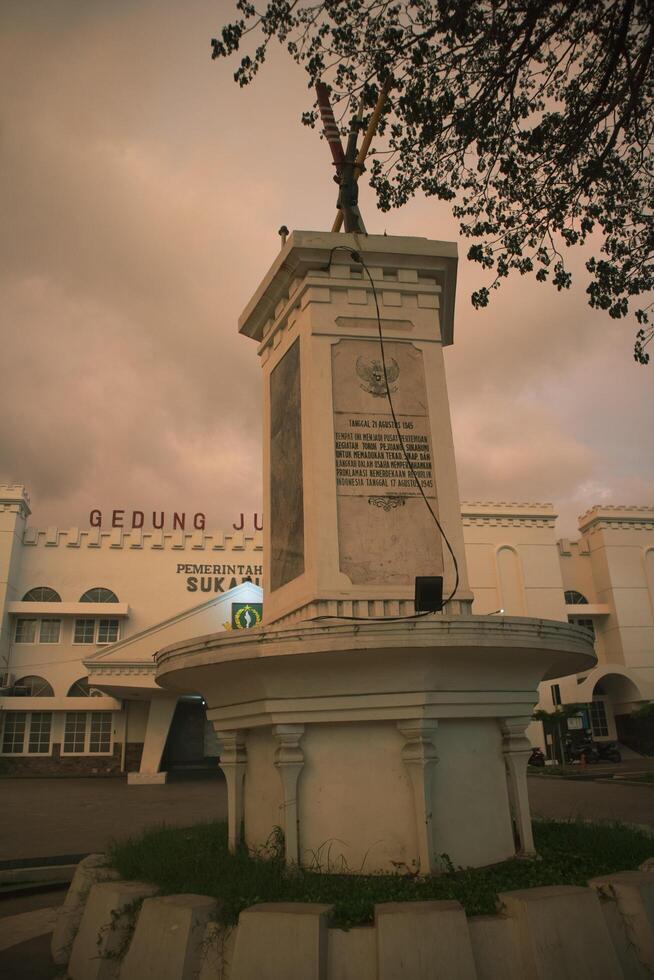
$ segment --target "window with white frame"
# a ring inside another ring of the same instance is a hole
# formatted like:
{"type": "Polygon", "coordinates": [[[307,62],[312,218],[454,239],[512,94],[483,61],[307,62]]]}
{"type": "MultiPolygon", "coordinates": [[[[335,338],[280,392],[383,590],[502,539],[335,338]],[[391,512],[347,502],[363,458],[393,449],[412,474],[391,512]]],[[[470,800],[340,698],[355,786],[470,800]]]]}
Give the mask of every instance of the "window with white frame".
{"type": "Polygon", "coordinates": [[[51,684],[43,677],[36,675],[27,675],[17,680],[14,685],[11,691],[11,696],[34,697],[54,697],[54,691],[51,684]]]}
{"type": "Polygon", "coordinates": [[[603,700],[593,700],[590,706],[590,714],[592,733],[594,737],[608,737],[609,733],[608,723],[605,706],[603,700]]]}
{"type": "Polygon", "coordinates": [[[107,754],[111,752],[112,718],[111,712],[67,712],[65,720],[63,754],[107,754]]]}
{"type": "Polygon", "coordinates": [[[119,601],[118,598],[114,592],[104,587],[96,587],[86,591],[80,598],[79,602],[106,603],[114,603],[119,601]]]}
{"type": "Polygon", "coordinates": [[[2,754],[22,754],[24,745],[25,735],[28,713],[26,712],[7,712],[5,716],[3,729],[2,754]]]}
{"type": "Polygon", "coordinates": [[[61,597],[53,588],[41,586],[30,589],[23,597],[22,601],[45,602],[61,602],[61,597]]]}
{"type": "Polygon", "coordinates": [[[117,641],[119,632],[119,623],[118,619],[103,619],[98,620],[98,633],[97,640],[98,644],[109,644],[117,641]]]}
{"type": "Polygon", "coordinates": [[[40,622],[39,643],[58,643],[60,638],[61,619],[41,619],[40,622]]]}
{"type": "Polygon", "coordinates": [[[15,638],[15,643],[36,643],[38,619],[18,618],[16,623],[15,638]]]}
{"type": "Polygon", "coordinates": [[[116,642],[119,637],[119,620],[115,618],[102,618],[97,620],[92,618],[75,619],[74,634],[74,644],[104,645],[116,642]]]}
{"type": "Polygon", "coordinates": [[[106,753],[110,752],[111,744],[112,720],[112,715],[107,712],[93,712],[89,714],[90,722],[89,753],[106,753]]]}
{"type": "Polygon", "coordinates": [[[52,712],[6,712],[4,722],[2,740],[2,754],[31,754],[50,755],[51,745],[52,712]]]}
{"type": "Polygon", "coordinates": [[[61,620],[52,618],[35,619],[19,617],[16,622],[14,638],[16,643],[32,643],[53,644],[60,642],[61,620]]]}
{"type": "Polygon", "coordinates": [[[91,618],[75,619],[74,632],[74,643],[79,644],[93,644],[95,641],[95,619],[91,618]]]}
{"type": "Polygon", "coordinates": [[[551,685],[551,690],[552,702],[555,707],[561,705],[561,698],[560,685],[556,684],[551,685]]]}
{"type": "Polygon", "coordinates": [[[32,712],[30,720],[28,750],[29,754],[49,754],[52,722],[52,712],[32,712]]]}

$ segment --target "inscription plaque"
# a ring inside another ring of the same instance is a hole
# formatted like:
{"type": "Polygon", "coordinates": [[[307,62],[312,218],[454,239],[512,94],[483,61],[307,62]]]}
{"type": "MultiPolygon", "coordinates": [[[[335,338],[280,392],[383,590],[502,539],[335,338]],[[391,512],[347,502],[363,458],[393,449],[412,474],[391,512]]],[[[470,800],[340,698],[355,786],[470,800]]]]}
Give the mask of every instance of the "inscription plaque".
{"type": "Polygon", "coordinates": [[[270,379],[270,436],[271,564],[271,592],[291,581],[304,571],[304,518],[303,495],[300,373],[299,343],[297,339],[273,370],[270,379]]]}
{"type": "MultiPolygon", "coordinates": [[[[404,455],[390,411],[378,342],[363,340],[342,340],[332,348],[332,372],[334,419],[334,443],[339,534],[340,567],[354,584],[381,584],[412,585],[415,575],[442,573],[443,561],[440,537],[404,455]]],[[[422,352],[410,343],[393,341],[385,343],[387,376],[400,433],[414,470],[433,509],[437,514],[437,495],[422,352]]]]}

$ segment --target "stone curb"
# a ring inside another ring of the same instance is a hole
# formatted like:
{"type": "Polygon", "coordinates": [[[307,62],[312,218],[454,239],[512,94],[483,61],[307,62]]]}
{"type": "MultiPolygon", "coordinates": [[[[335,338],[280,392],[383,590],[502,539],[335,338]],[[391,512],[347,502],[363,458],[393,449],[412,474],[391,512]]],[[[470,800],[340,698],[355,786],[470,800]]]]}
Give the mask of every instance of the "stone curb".
{"type": "MultiPolygon", "coordinates": [[[[376,904],[374,924],[345,931],[328,927],[329,905],[298,903],[272,903],[252,906],[241,913],[238,925],[226,930],[215,921],[216,902],[207,896],[181,895],[154,897],[155,887],[137,882],[108,881],[93,885],[87,897],[69,968],[70,980],[552,980],[574,976],[576,980],[648,980],[654,971],[654,857],[642,863],[640,870],[594,878],[588,887],[552,886],[500,893],[500,914],[467,918],[459,902],[444,901],[376,904]],[[119,908],[133,910],[132,921],[115,927],[119,908]],[[133,898],[144,899],[140,908],[133,898]]],[[[100,871],[102,864],[85,872],[100,871]]]]}

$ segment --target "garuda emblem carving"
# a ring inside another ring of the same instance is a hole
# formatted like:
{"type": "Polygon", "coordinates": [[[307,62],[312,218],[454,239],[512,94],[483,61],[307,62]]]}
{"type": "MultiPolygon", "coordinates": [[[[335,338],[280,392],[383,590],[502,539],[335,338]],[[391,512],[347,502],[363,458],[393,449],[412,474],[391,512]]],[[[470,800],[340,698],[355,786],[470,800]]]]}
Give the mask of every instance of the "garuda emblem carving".
{"type": "MultiPolygon", "coordinates": [[[[363,357],[359,356],[356,362],[356,373],[363,382],[360,386],[363,390],[376,397],[385,397],[387,393],[383,367],[381,360],[365,361],[363,357]]],[[[400,372],[399,365],[394,358],[387,359],[386,372],[390,393],[397,391],[396,381],[400,372]]]]}

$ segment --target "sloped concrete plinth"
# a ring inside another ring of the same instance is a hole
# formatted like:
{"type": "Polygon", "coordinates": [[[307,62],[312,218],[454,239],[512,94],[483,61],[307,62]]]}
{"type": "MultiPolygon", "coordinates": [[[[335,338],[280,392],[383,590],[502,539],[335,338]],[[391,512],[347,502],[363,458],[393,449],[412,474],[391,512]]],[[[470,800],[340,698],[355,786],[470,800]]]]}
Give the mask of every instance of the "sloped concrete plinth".
{"type": "Polygon", "coordinates": [[[68,971],[69,980],[115,980],[119,974],[121,954],[129,940],[142,900],[156,893],[157,889],[152,885],[141,882],[116,881],[96,884],[90,890],[78,932],[73,945],[68,971]]]}
{"type": "Polygon", "coordinates": [[[59,910],[51,944],[51,954],[55,964],[64,965],[68,963],[74,941],[80,925],[90,890],[95,884],[118,879],[118,872],[107,864],[107,857],[103,854],[90,854],[78,864],[72,881],[63,904],[59,910]]]}
{"type": "Polygon", "coordinates": [[[216,912],[216,901],[204,896],[186,894],[147,899],[143,904],[131,942],[120,972],[120,980],[197,980],[201,968],[203,956],[202,941],[211,916],[216,912]]]}

